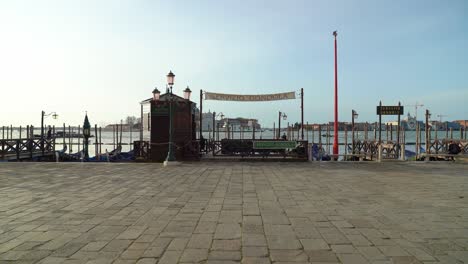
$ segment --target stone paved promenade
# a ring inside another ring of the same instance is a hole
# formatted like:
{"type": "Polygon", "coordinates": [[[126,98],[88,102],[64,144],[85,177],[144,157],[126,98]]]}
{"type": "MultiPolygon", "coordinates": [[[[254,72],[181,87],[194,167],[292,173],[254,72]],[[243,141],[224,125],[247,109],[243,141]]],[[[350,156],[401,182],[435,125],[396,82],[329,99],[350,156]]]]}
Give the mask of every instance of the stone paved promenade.
{"type": "Polygon", "coordinates": [[[200,163],[184,164],[179,167],[163,168],[158,164],[0,163],[0,263],[268,263],[464,263],[468,263],[468,165],[452,163],[258,163],[200,163]]]}

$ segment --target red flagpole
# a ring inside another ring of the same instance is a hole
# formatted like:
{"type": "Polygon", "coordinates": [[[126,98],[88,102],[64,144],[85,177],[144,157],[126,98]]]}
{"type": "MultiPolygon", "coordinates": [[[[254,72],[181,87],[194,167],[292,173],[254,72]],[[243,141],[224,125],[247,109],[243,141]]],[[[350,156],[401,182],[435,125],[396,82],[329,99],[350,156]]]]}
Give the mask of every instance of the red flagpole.
{"type": "Polygon", "coordinates": [[[337,31],[334,31],[333,34],[335,38],[334,42],[335,46],[334,45],[335,51],[335,84],[334,105],[334,135],[333,152],[334,156],[339,154],[338,141],[338,85],[337,64],[337,31]]]}

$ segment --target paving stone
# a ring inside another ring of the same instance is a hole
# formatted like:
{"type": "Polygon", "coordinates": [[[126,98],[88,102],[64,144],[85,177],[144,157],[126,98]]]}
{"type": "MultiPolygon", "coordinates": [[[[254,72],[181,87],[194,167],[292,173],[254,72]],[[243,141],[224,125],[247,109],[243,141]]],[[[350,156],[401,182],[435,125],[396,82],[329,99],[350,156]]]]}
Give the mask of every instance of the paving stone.
{"type": "Polygon", "coordinates": [[[369,263],[362,255],[358,254],[338,254],[338,257],[343,264],[362,264],[369,263]]]}
{"type": "Polygon", "coordinates": [[[244,234],[242,237],[242,245],[245,246],[266,246],[266,240],[264,235],[262,234],[244,234]]]}
{"type": "Polygon", "coordinates": [[[263,225],[249,224],[244,224],[242,227],[242,231],[243,233],[256,234],[264,234],[264,229],[263,225]]]}
{"type": "Polygon", "coordinates": [[[331,247],[332,251],[338,254],[350,254],[357,253],[356,249],[351,245],[331,245],[331,247]]]}
{"type": "Polygon", "coordinates": [[[91,242],[84,246],[81,250],[86,251],[99,251],[110,242],[104,241],[97,241],[95,242],[91,242]]]}
{"type": "Polygon", "coordinates": [[[169,245],[167,249],[168,250],[179,251],[183,251],[186,247],[187,244],[189,240],[188,238],[174,238],[169,245]]]}
{"type": "Polygon", "coordinates": [[[321,239],[301,239],[300,241],[303,246],[304,250],[329,250],[330,248],[325,240],[321,239]]]}
{"type": "Polygon", "coordinates": [[[243,217],[243,225],[248,224],[257,225],[261,225],[263,224],[261,216],[252,216],[246,215],[244,216],[243,217]]]}
{"type": "Polygon", "coordinates": [[[241,252],[239,251],[212,251],[209,253],[208,260],[227,260],[240,261],[241,259],[241,252]]]}
{"type": "Polygon", "coordinates": [[[402,247],[396,246],[378,246],[379,250],[386,256],[410,256],[410,254],[406,251],[401,248],[402,247]]]}
{"type": "Polygon", "coordinates": [[[136,239],[143,233],[146,228],[129,228],[119,235],[116,239],[121,240],[125,240],[136,239]]]}
{"type": "Polygon", "coordinates": [[[242,249],[242,256],[247,257],[266,257],[269,255],[267,247],[252,247],[248,246],[248,247],[243,246],[242,249]]]}
{"type": "Polygon", "coordinates": [[[230,239],[228,240],[213,240],[211,250],[231,251],[236,251],[240,250],[241,246],[241,241],[238,239],[230,239]]]}
{"type": "Polygon", "coordinates": [[[167,264],[178,263],[178,261],[182,254],[182,251],[178,251],[166,250],[160,259],[159,258],[158,264],[167,264]]]}
{"type": "Polygon", "coordinates": [[[143,253],[142,257],[147,258],[157,258],[161,257],[161,256],[165,250],[165,247],[148,247],[143,253]]]}
{"type": "Polygon", "coordinates": [[[23,255],[30,253],[30,251],[21,251],[11,250],[7,252],[0,255],[0,260],[16,260],[20,259],[23,255]]]}
{"type": "Polygon", "coordinates": [[[231,224],[218,224],[215,234],[214,238],[217,239],[236,239],[241,237],[241,228],[239,224],[233,223],[231,224]]]}
{"type": "Polygon", "coordinates": [[[412,256],[393,256],[395,257],[391,257],[392,261],[392,263],[397,264],[422,264],[422,262],[418,260],[417,259],[416,257],[412,256]]]}
{"type": "Polygon", "coordinates": [[[194,232],[195,234],[199,233],[203,233],[212,234],[215,232],[217,224],[215,223],[217,222],[199,222],[194,232]]]}
{"type": "Polygon", "coordinates": [[[211,247],[212,239],[213,239],[211,234],[193,234],[188,243],[187,248],[197,248],[208,249],[211,247]]]}
{"type": "Polygon", "coordinates": [[[274,236],[266,236],[268,245],[269,250],[270,249],[300,249],[303,247],[295,237],[274,236]]]}
{"type": "Polygon", "coordinates": [[[148,248],[152,244],[148,243],[140,243],[135,241],[135,242],[131,244],[128,248],[128,250],[144,250],[148,248]]]}
{"type": "Polygon", "coordinates": [[[427,252],[422,249],[413,247],[405,247],[404,249],[412,255],[416,257],[419,261],[435,261],[435,258],[433,257],[427,252]]]}
{"type": "MultiPolygon", "coordinates": [[[[112,261],[112,264],[135,264],[136,262],[136,260],[130,260],[120,259],[116,259],[116,261],[115,259],[113,263],[112,261]]],[[[77,263],[75,264],[80,264],[81,263],[77,263]]],[[[74,264],[76,263],[72,263],[74,264]]]]}
{"type": "Polygon", "coordinates": [[[208,256],[208,250],[202,249],[185,249],[182,254],[181,258],[178,260],[181,262],[199,262],[207,260],[208,256]]]}
{"type": "Polygon", "coordinates": [[[376,247],[357,247],[357,249],[366,259],[371,260],[381,260],[386,259],[386,256],[382,254],[382,252],[376,247]]]}
{"type": "Polygon", "coordinates": [[[260,257],[243,257],[241,263],[244,264],[271,264],[271,263],[270,259],[265,257],[266,258],[260,257]]]}
{"type": "Polygon", "coordinates": [[[158,259],[154,258],[142,258],[140,259],[135,263],[140,264],[156,264],[158,261],[158,259]]]}
{"type": "Polygon", "coordinates": [[[60,257],[54,257],[50,256],[43,259],[38,263],[43,264],[60,264],[64,263],[65,260],[66,262],[66,258],[60,257]]]}
{"type": "Polygon", "coordinates": [[[52,251],[44,250],[33,250],[35,251],[31,251],[26,254],[22,255],[20,258],[20,260],[40,260],[48,256],[52,253],[52,251]]]}
{"type": "Polygon", "coordinates": [[[308,257],[303,250],[270,250],[270,258],[273,262],[277,262],[286,261],[292,262],[307,261],[308,257]]]}
{"type": "Polygon", "coordinates": [[[52,255],[52,256],[59,257],[68,257],[72,255],[82,248],[82,247],[86,245],[83,243],[75,243],[71,242],[53,252],[52,255]]]}
{"type": "Polygon", "coordinates": [[[309,261],[313,263],[316,262],[338,262],[338,258],[337,258],[336,254],[331,251],[325,250],[310,250],[305,252],[309,257],[309,261]]]}
{"type": "Polygon", "coordinates": [[[133,242],[130,240],[112,240],[101,250],[104,251],[115,251],[120,252],[118,251],[123,251],[133,242]]]}
{"type": "Polygon", "coordinates": [[[273,163],[225,162],[209,163],[183,163],[181,167],[163,168],[158,164],[90,164],[20,163],[8,163],[0,165],[0,262],[41,263],[134,263],[141,261],[168,263],[180,262],[185,253],[185,262],[193,262],[192,257],[206,263],[269,263],[273,259],[276,264],[289,263],[293,260],[297,263],[356,263],[368,261],[376,264],[399,263],[460,263],[467,260],[468,244],[468,230],[466,206],[462,186],[467,186],[466,164],[454,163],[273,163]]]}
{"type": "Polygon", "coordinates": [[[360,235],[347,235],[348,240],[355,246],[369,246],[373,245],[368,239],[363,236],[359,234],[360,235]]]}
{"type": "Polygon", "coordinates": [[[119,258],[124,259],[132,259],[137,260],[142,256],[145,251],[146,250],[141,249],[137,250],[126,249],[119,257],[119,258]]]}

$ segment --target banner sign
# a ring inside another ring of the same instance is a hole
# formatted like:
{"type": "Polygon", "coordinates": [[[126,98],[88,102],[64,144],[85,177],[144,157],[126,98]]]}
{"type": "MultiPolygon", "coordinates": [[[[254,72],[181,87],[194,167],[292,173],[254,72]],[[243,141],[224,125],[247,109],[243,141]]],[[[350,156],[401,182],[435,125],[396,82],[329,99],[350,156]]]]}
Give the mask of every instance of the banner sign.
{"type": "Polygon", "coordinates": [[[284,100],[295,99],[295,92],[291,92],[272,94],[247,95],[231,94],[213,93],[209,92],[205,92],[205,100],[210,100],[233,101],[269,101],[284,100]]]}
{"type": "Polygon", "coordinates": [[[403,106],[377,106],[377,115],[402,115],[404,114],[404,110],[403,106]]]}
{"type": "Polygon", "coordinates": [[[296,147],[296,141],[253,141],[253,148],[256,149],[292,149],[296,147]]]}

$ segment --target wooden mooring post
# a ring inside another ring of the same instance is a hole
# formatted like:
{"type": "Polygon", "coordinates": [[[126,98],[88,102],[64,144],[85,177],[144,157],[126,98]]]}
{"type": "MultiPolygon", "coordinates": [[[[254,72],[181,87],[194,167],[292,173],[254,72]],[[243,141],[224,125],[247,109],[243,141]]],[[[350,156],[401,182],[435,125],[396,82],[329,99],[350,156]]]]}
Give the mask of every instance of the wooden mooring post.
{"type": "Polygon", "coordinates": [[[99,156],[102,152],[102,127],[99,127],[99,156]]]}
{"type": "Polygon", "coordinates": [[[318,138],[319,147],[319,151],[323,150],[322,149],[322,138],[321,134],[322,128],[321,130],[321,125],[319,125],[318,128],[318,134],[319,140],[318,138]]]}
{"type": "Polygon", "coordinates": [[[312,140],[312,144],[314,144],[315,143],[314,138],[315,136],[315,132],[314,125],[312,125],[312,135],[311,133],[312,140]]]}
{"type": "Polygon", "coordinates": [[[99,159],[98,154],[99,156],[98,147],[98,133],[97,126],[95,123],[95,155],[98,161],[99,159]]]}
{"type": "Polygon", "coordinates": [[[347,160],[348,146],[348,132],[346,124],[345,126],[344,134],[345,140],[344,138],[345,143],[344,141],[345,148],[344,152],[345,156],[345,160],[347,160]]]}

